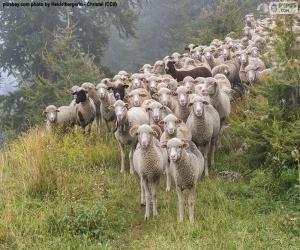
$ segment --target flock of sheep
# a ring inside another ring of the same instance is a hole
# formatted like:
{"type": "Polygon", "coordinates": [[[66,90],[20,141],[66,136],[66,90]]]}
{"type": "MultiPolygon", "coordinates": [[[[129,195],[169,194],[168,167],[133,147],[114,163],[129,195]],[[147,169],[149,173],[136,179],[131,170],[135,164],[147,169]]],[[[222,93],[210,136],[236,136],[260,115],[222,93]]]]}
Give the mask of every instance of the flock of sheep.
{"type": "MultiPolygon", "coordinates": [[[[274,50],[273,45],[275,38],[269,34],[276,27],[274,16],[257,21],[251,13],[245,17],[244,37],[240,39],[232,39],[229,34],[224,41],[214,39],[209,46],[200,46],[191,44],[186,48],[190,51],[181,55],[177,52],[158,61],[152,66],[148,64],[143,66],[140,73],[130,74],[122,70],[111,79],[105,78],[96,86],[91,83],[84,83],[80,86],[73,86],[71,91],[74,98],[70,105],[57,108],[53,105],[48,106],[45,111],[47,118],[47,127],[53,131],[57,128],[64,129],[77,124],[85,131],[86,128],[90,129],[94,120],[98,133],[105,123],[109,131],[109,122],[115,123],[114,134],[119,146],[121,155],[121,172],[125,171],[125,145],[129,145],[130,173],[136,172],[140,176],[141,196],[141,204],[146,206],[144,219],[149,219],[151,201],[153,206],[153,216],[157,215],[157,187],[161,176],[166,173],[166,191],[170,191],[172,176],[178,196],[179,208],[179,221],[183,222],[184,212],[183,190],[188,189],[189,220],[192,224],[194,220],[194,206],[197,180],[202,175],[208,176],[208,169],[214,165],[214,154],[229,117],[232,101],[238,96],[247,95],[247,85],[260,81],[262,77],[271,74],[273,69],[266,69],[265,64],[259,57],[274,50]]],[[[296,15],[294,29],[299,32],[300,15],[296,15]]]]}

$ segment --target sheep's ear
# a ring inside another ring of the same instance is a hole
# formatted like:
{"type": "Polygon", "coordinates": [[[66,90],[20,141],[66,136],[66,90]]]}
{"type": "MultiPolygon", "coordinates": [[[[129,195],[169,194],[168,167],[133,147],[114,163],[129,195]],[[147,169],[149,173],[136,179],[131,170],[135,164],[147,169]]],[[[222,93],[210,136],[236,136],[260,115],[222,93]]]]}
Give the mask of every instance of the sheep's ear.
{"type": "Polygon", "coordinates": [[[147,96],[145,93],[141,93],[140,96],[143,97],[147,97],[147,96]]]}
{"type": "Polygon", "coordinates": [[[175,96],[179,95],[175,92],[173,91],[172,90],[171,95],[175,96]]]}
{"type": "Polygon", "coordinates": [[[137,135],[137,131],[139,126],[137,125],[133,125],[135,126],[132,126],[129,132],[132,137],[138,136],[137,135]]]}
{"type": "Polygon", "coordinates": [[[108,90],[110,91],[114,89],[113,88],[112,86],[108,86],[107,89],[108,90]]]}
{"type": "Polygon", "coordinates": [[[193,106],[193,102],[189,102],[188,106],[191,106],[189,107],[193,106]]]}
{"type": "Polygon", "coordinates": [[[160,145],[161,148],[167,148],[167,141],[163,141],[165,142],[161,142],[160,145]]]}
{"type": "Polygon", "coordinates": [[[158,93],[153,93],[152,96],[152,98],[158,98],[158,93]]]}
{"type": "Polygon", "coordinates": [[[182,144],[183,148],[188,148],[190,144],[188,140],[183,140],[183,146],[182,144]]]}
{"type": "Polygon", "coordinates": [[[190,90],[188,90],[187,94],[192,94],[192,91],[190,90]]]}
{"type": "Polygon", "coordinates": [[[205,105],[209,105],[209,102],[205,101],[201,102],[205,105]]]}
{"type": "Polygon", "coordinates": [[[151,127],[153,131],[153,135],[158,139],[159,139],[162,133],[162,132],[159,126],[158,126],[154,124],[149,127],[151,127]]]}
{"type": "Polygon", "coordinates": [[[175,123],[179,124],[180,123],[183,121],[181,119],[177,119],[175,123]]]}
{"type": "Polygon", "coordinates": [[[148,107],[144,110],[146,110],[146,112],[150,112],[151,110],[152,109],[148,107]]]}
{"type": "Polygon", "coordinates": [[[162,120],[158,123],[160,126],[164,126],[165,122],[162,120]]]}
{"type": "Polygon", "coordinates": [[[58,109],[56,109],[56,112],[60,112],[60,110],[58,109]]]}
{"type": "Polygon", "coordinates": [[[128,88],[129,86],[129,85],[125,83],[123,86],[124,88],[128,88]]]}
{"type": "Polygon", "coordinates": [[[128,108],[129,104],[128,103],[124,103],[124,107],[128,108]]]}
{"type": "Polygon", "coordinates": [[[159,109],[164,110],[166,110],[166,108],[167,107],[163,106],[159,109]]]}

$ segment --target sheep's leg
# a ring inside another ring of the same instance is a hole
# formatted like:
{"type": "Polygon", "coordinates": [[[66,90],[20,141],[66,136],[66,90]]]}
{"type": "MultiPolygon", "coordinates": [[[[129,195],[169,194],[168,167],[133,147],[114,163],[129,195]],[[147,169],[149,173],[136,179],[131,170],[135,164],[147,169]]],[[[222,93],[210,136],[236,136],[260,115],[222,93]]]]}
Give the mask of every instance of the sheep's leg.
{"type": "Polygon", "coordinates": [[[205,176],[208,176],[208,155],[210,147],[210,142],[208,143],[203,147],[202,148],[200,151],[202,152],[204,159],[204,168],[205,176]]]}
{"type": "Polygon", "coordinates": [[[145,190],[143,184],[143,178],[140,178],[141,192],[141,206],[145,206],[146,203],[145,198],[145,190]]]}
{"type": "Polygon", "coordinates": [[[166,172],[166,192],[169,192],[171,188],[171,183],[170,168],[168,163],[168,167],[167,165],[165,172],[166,172]]]}
{"type": "Polygon", "coordinates": [[[178,197],[178,201],[179,213],[179,222],[183,222],[184,212],[184,200],[183,193],[180,187],[177,186],[176,189],[178,197]]]}
{"type": "Polygon", "coordinates": [[[129,154],[130,166],[130,173],[131,175],[134,174],[133,159],[134,145],[131,145],[131,146],[129,154]]]}
{"type": "Polygon", "coordinates": [[[195,199],[196,187],[193,187],[190,191],[188,200],[189,206],[189,217],[190,223],[194,223],[194,207],[195,199]]]}
{"type": "Polygon", "coordinates": [[[145,193],[146,201],[146,206],[144,219],[146,220],[150,218],[150,192],[148,184],[148,180],[147,182],[146,178],[143,178],[143,184],[145,193]]]}
{"type": "Polygon", "coordinates": [[[97,133],[100,133],[100,114],[97,114],[96,117],[95,121],[96,123],[96,129],[97,133]]]}
{"type": "Polygon", "coordinates": [[[125,169],[125,149],[124,149],[125,147],[122,143],[118,141],[119,148],[121,153],[121,168],[120,172],[123,173],[125,169]]]}
{"type": "Polygon", "coordinates": [[[152,197],[153,211],[153,217],[157,216],[158,212],[157,214],[157,190],[158,180],[154,180],[156,181],[152,181],[151,192],[152,197]]]}
{"type": "Polygon", "coordinates": [[[217,138],[213,138],[211,142],[210,157],[210,162],[209,166],[212,167],[210,166],[214,166],[215,162],[214,160],[214,156],[215,152],[216,144],[218,140],[217,138]]]}

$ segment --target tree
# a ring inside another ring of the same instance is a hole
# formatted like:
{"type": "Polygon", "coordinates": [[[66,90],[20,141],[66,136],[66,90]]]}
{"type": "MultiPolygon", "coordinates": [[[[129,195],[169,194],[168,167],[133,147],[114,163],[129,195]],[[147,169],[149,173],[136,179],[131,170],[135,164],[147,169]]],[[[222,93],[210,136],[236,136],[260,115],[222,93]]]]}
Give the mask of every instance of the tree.
{"type": "MultiPolygon", "coordinates": [[[[46,48],[52,47],[51,40],[52,33],[59,27],[65,27],[68,17],[76,26],[74,32],[78,39],[78,46],[86,53],[93,53],[95,56],[95,63],[101,67],[101,56],[109,38],[109,28],[112,26],[116,27],[120,35],[127,37],[134,35],[135,23],[138,14],[137,9],[141,7],[141,0],[125,0],[118,2],[119,6],[115,8],[95,7],[84,7],[80,8],[76,7],[72,8],[68,7],[51,7],[51,9],[45,7],[25,8],[5,8],[0,11],[0,20],[1,24],[0,33],[0,52],[1,56],[0,63],[0,68],[10,73],[17,73],[21,74],[23,80],[32,81],[35,75],[42,74],[47,78],[45,66],[42,63],[42,51],[46,48]]],[[[76,0],[71,0],[70,2],[79,2],[76,0]]],[[[53,2],[59,2],[58,0],[54,0],[53,2]]],[[[90,0],[90,2],[95,2],[95,0],[90,0]]]]}
{"type": "Polygon", "coordinates": [[[94,57],[83,52],[78,42],[78,39],[75,34],[76,27],[68,24],[66,28],[57,30],[52,36],[51,42],[52,46],[43,50],[41,59],[48,74],[52,76],[51,80],[39,75],[34,78],[34,84],[22,87],[13,93],[7,96],[2,96],[0,100],[2,112],[0,114],[1,123],[0,130],[10,129],[18,131],[22,131],[31,126],[38,124],[43,121],[42,112],[48,104],[54,104],[57,106],[68,105],[72,98],[68,90],[75,84],[79,85],[83,82],[90,82],[97,83],[103,76],[99,69],[94,63],[94,57]]]}

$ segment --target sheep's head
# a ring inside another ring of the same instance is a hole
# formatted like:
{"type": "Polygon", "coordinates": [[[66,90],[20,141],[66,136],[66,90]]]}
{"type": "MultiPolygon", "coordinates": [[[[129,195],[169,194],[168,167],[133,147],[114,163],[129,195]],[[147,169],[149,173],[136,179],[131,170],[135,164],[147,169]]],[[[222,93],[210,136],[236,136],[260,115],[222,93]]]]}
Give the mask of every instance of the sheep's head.
{"type": "Polygon", "coordinates": [[[205,98],[198,96],[194,98],[193,99],[190,103],[190,107],[192,107],[192,112],[193,112],[195,116],[200,117],[202,117],[204,115],[205,105],[207,105],[209,104],[208,100],[205,99],[205,98]]]}
{"type": "Polygon", "coordinates": [[[155,92],[157,89],[157,79],[158,81],[157,77],[154,76],[150,77],[147,81],[148,85],[148,89],[152,92],[155,92]]]}
{"type": "Polygon", "coordinates": [[[212,97],[216,94],[218,90],[218,86],[217,82],[215,78],[209,77],[210,78],[206,78],[205,83],[204,82],[202,90],[201,94],[204,96],[207,96],[212,97]]]}
{"type": "Polygon", "coordinates": [[[250,51],[251,56],[254,57],[259,57],[260,53],[259,54],[259,49],[257,47],[253,47],[250,51]]]}
{"type": "Polygon", "coordinates": [[[81,87],[89,92],[89,93],[93,90],[95,90],[95,85],[89,82],[86,82],[82,84],[81,87]]]}
{"type": "Polygon", "coordinates": [[[79,87],[75,93],[73,94],[76,95],[75,103],[76,102],[78,104],[82,102],[85,102],[87,100],[88,96],[88,90],[84,89],[83,87],[79,87]]]}
{"type": "Polygon", "coordinates": [[[173,135],[176,131],[179,124],[183,122],[173,114],[168,114],[162,121],[161,120],[159,124],[164,126],[164,131],[166,131],[169,135],[173,135]]]}
{"type": "Polygon", "coordinates": [[[156,125],[150,125],[144,124],[142,125],[134,125],[130,130],[130,135],[133,137],[137,137],[139,143],[142,148],[146,148],[150,146],[152,142],[154,136],[157,138],[159,138],[161,134],[161,132],[160,128],[156,125]]]}
{"type": "Polygon", "coordinates": [[[160,60],[159,60],[157,61],[156,61],[153,67],[153,73],[156,74],[163,74],[167,73],[165,71],[165,65],[164,61],[160,60]]]}
{"type": "Polygon", "coordinates": [[[167,72],[165,73],[170,73],[170,70],[175,68],[176,61],[172,60],[169,60],[166,65],[165,71],[167,72]]]}
{"type": "Polygon", "coordinates": [[[158,102],[154,102],[150,104],[146,109],[146,110],[150,115],[155,123],[156,123],[160,122],[162,118],[162,114],[166,109],[167,108],[160,103],[158,102]]]}
{"type": "Polygon", "coordinates": [[[149,64],[147,64],[143,65],[143,66],[140,70],[140,72],[142,72],[146,74],[149,73],[147,74],[151,73],[151,71],[153,67],[149,64]]]}
{"type": "Polygon", "coordinates": [[[157,84],[157,89],[158,91],[163,88],[168,88],[168,84],[165,82],[161,82],[157,84]]]}
{"type": "Polygon", "coordinates": [[[128,105],[129,104],[125,103],[121,100],[117,100],[114,105],[114,110],[116,115],[117,121],[118,122],[120,122],[124,120],[127,115],[128,105]]]}
{"type": "Polygon", "coordinates": [[[248,54],[244,51],[240,53],[240,57],[239,58],[242,65],[246,65],[248,62],[248,54]]]}
{"type": "Polygon", "coordinates": [[[158,93],[157,93],[159,98],[159,102],[163,105],[168,106],[171,104],[171,98],[172,92],[168,88],[162,87],[164,88],[159,89],[158,93]]]}
{"type": "Polygon", "coordinates": [[[183,79],[183,84],[186,88],[187,87],[188,90],[193,92],[194,90],[194,86],[195,80],[190,76],[188,76],[183,79]]]}
{"type": "Polygon", "coordinates": [[[231,56],[230,50],[228,46],[223,46],[222,51],[222,55],[225,61],[226,60],[230,60],[231,56]]]}
{"type": "Polygon", "coordinates": [[[184,86],[179,86],[176,91],[175,94],[176,95],[180,106],[184,107],[188,104],[189,100],[189,94],[190,94],[193,92],[186,87],[184,86]]]}
{"type": "Polygon", "coordinates": [[[49,105],[45,110],[43,113],[46,115],[47,119],[50,123],[55,123],[57,119],[57,112],[59,112],[59,111],[56,106],[52,105],[49,105]]]}
{"type": "Polygon", "coordinates": [[[113,91],[115,99],[118,100],[123,100],[125,96],[125,89],[129,87],[129,85],[120,80],[115,80],[117,81],[112,82],[108,87],[107,89],[113,91]]]}
{"type": "Polygon", "coordinates": [[[132,105],[136,107],[140,107],[142,103],[144,100],[144,98],[148,96],[147,93],[148,92],[144,89],[135,89],[131,91],[128,95],[130,102],[131,104],[132,102],[132,105]]]}
{"type": "Polygon", "coordinates": [[[207,60],[211,60],[213,58],[212,55],[212,49],[209,47],[203,50],[204,56],[207,60]]]}
{"type": "Polygon", "coordinates": [[[167,142],[163,142],[161,145],[162,148],[166,148],[167,150],[170,161],[171,161],[175,162],[181,159],[182,153],[185,148],[188,148],[189,144],[186,142],[178,138],[173,138],[167,142]]]}
{"type": "Polygon", "coordinates": [[[96,87],[97,92],[100,98],[101,99],[102,99],[106,98],[108,94],[107,85],[103,84],[104,83],[99,83],[96,87]]]}
{"type": "Polygon", "coordinates": [[[255,81],[256,79],[256,73],[259,68],[259,66],[252,65],[248,65],[245,69],[246,73],[246,77],[247,81],[249,81],[251,83],[255,81]]]}
{"type": "Polygon", "coordinates": [[[76,92],[79,87],[78,85],[74,85],[70,90],[70,92],[73,96],[75,100],[76,98],[76,92]]]}

